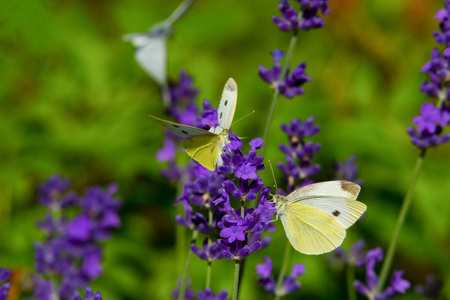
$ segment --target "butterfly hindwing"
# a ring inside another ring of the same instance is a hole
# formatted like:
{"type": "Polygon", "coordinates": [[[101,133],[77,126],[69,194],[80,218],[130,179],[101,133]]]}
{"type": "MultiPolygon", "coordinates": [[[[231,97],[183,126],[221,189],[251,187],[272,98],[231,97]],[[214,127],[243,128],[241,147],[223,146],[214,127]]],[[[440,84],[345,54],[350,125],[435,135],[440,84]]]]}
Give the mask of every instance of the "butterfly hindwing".
{"type": "Polygon", "coordinates": [[[284,212],[280,217],[288,239],[293,247],[298,251],[305,254],[322,254],[333,250],[342,244],[346,234],[345,228],[335,219],[322,211],[313,207],[299,203],[287,204],[284,212]]]}
{"type": "Polygon", "coordinates": [[[348,228],[356,222],[366,210],[366,206],[364,203],[354,200],[346,198],[331,197],[327,196],[323,196],[321,197],[302,200],[297,203],[299,203],[313,207],[327,214],[335,219],[346,229],[348,228]]]}
{"type": "Polygon", "coordinates": [[[203,134],[189,137],[183,141],[183,147],[188,154],[190,156],[199,163],[206,168],[212,171],[216,168],[216,164],[222,152],[222,148],[220,145],[220,139],[217,135],[213,134],[203,134]]]}
{"type": "Polygon", "coordinates": [[[229,129],[232,123],[235,112],[237,100],[237,83],[231,78],[229,78],[225,85],[217,112],[219,125],[224,129],[229,129]]]}
{"type": "Polygon", "coordinates": [[[216,134],[208,132],[208,131],[198,128],[190,126],[164,120],[151,115],[149,115],[149,116],[157,121],[161,124],[167,129],[173,133],[181,137],[185,138],[194,136],[203,135],[216,136],[216,134]]]}

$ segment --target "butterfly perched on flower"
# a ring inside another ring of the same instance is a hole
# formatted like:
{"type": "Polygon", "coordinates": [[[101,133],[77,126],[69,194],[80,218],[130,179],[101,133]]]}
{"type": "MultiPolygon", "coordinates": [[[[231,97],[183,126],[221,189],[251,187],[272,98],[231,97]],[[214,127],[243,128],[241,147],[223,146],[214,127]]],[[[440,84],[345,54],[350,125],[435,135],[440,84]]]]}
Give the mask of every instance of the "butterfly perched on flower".
{"type": "Polygon", "coordinates": [[[188,155],[206,168],[212,171],[223,164],[221,156],[224,150],[224,146],[230,143],[229,138],[229,132],[235,112],[237,100],[237,85],[234,79],[229,78],[225,85],[217,112],[218,126],[211,127],[209,131],[191,126],[176,123],[164,120],[151,115],[150,116],[162,124],[166,129],[179,136],[185,138],[183,142],[183,147],[188,155]]]}

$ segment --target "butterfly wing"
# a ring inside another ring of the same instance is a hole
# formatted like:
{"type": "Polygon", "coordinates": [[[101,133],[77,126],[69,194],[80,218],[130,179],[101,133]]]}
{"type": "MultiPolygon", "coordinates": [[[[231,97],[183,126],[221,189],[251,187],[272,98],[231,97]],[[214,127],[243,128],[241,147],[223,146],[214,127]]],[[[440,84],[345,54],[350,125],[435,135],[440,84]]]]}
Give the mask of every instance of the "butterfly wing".
{"type": "Polygon", "coordinates": [[[287,196],[288,203],[294,201],[299,201],[302,199],[309,197],[318,197],[326,195],[329,196],[343,198],[356,199],[359,193],[361,188],[358,184],[349,181],[341,180],[337,180],[335,181],[329,181],[316,183],[305,186],[296,190],[287,196]]]}
{"type": "Polygon", "coordinates": [[[340,246],[345,238],[346,232],[344,227],[336,220],[332,217],[318,209],[310,206],[299,203],[292,203],[286,205],[284,213],[280,215],[280,217],[288,239],[292,246],[298,251],[305,254],[315,255],[329,252],[340,246]]]}
{"type": "Polygon", "coordinates": [[[220,139],[218,135],[212,134],[203,134],[189,137],[183,141],[183,147],[188,154],[190,156],[199,163],[206,168],[212,171],[216,168],[217,161],[218,161],[222,152],[222,148],[220,145],[220,139]]]}
{"type": "Polygon", "coordinates": [[[128,34],[123,36],[123,40],[131,41],[136,48],[135,53],[136,59],[144,70],[158,83],[162,85],[166,83],[167,53],[166,44],[167,36],[164,34],[154,34],[146,32],[144,33],[140,33],[128,34]]]}
{"type": "Polygon", "coordinates": [[[158,118],[152,115],[148,115],[157,121],[161,124],[167,129],[178,136],[186,138],[201,135],[207,135],[211,137],[216,137],[217,135],[208,131],[198,128],[191,126],[180,124],[173,122],[172,122],[158,118]]]}
{"type": "Polygon", "coordinates": [[[352,182],[339,180],[341,181],[331,181],[312,184],[298,189],[287,196],[287,203],[300,203],[317,209],[327,214],[338,221],[345,229],[348,228],[356,222],[366,210],[366,205],[363,203],[356,200],[360,190],[360,186],[352,182]]]}
{"type": "Polygon", "coordinates": [[[237,85],[233,78],[229,78],[225,85],[222,95],[217,114],[218,114],[218,121],[220,126],[224,129],[230,129],[235,112],[237,100],[237,85]]]}

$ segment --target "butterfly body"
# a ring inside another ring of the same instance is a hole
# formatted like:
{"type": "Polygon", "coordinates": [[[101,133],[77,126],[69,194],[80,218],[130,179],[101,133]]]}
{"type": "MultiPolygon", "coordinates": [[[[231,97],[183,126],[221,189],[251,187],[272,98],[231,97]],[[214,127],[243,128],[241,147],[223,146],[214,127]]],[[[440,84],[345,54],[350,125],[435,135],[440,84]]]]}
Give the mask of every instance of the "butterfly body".
{"type": "Polygon", "coordinates": [[[366,205],[356,200],[360,190],[360,186],[352,182],[342,181],[331,181],[312,184],[298,189],[287,196],[274,195],[273,200],[275,204],[278,216],[280,218],[288,239],[292,246],[298,251],[305,254],[322,254],[333,250],[341,245],[346,235],[346,229],[356,222],[366,209],[366,205]]]}
{"type": "Polygon", "coordinates": [[[183,142],[183,147],[188,155],[205,167],[211,171],[216,169],[216,167],[223,164],[221,156],[224,150],[224,146],[230,143],[229,138],[229,132],[235,111],[237,99],[237,84],[231,77],[227,82],[224,88],[218,110],[218,126],[212,127],[209,131],[191,126],[176,123],[160,119],[151,115],[149,115],[163,125],[166,129],[179,136],[185,138],[183,142]]]}

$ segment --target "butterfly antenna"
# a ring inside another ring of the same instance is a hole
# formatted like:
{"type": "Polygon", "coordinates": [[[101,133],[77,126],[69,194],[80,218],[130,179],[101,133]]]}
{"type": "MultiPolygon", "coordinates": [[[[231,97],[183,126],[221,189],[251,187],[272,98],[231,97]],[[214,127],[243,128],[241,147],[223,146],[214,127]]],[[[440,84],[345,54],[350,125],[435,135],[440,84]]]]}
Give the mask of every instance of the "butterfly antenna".
{"type": "Polygon", "coordinates": [[[272,174],[275,185],[276,191],[276,193],[278,189],[276,181],[274,174],[273,168],[270,160],[268,161],[272,174]]]}
{"type": "Polygon", "coordinates": [[[235,122],[234,121],[230,127],[237,123],[238,122],[254,113],[255,112],[253,109],[253,111],[237,120],[235,122]]]}

